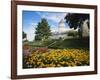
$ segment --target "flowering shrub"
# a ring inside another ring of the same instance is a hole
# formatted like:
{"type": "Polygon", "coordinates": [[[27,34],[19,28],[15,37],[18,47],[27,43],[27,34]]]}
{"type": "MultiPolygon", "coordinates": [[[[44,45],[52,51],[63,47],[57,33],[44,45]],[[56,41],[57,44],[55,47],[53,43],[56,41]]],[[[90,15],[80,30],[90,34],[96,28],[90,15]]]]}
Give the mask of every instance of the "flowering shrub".
{"type": "Polygon", "coordinates": [[[38,50],[33,51],[30,55],[24,58],[24,63],[26,66],[26,68],[30,68],[28,67],[35,68],[39,68],[54,67],[62,67],[77,66],[84,66],[89,65],[89,52],[88,50],[80,49],[50,49],[46,50],[42,49],[43,50],[39,49],[41,50],[36,49],[38,50]]]}
{"type": "Polygon", "coordinates": [[[37,48],[33,50],[33,52],[44,53],[48,51],[48,49],[46,48],[37,48]]]}

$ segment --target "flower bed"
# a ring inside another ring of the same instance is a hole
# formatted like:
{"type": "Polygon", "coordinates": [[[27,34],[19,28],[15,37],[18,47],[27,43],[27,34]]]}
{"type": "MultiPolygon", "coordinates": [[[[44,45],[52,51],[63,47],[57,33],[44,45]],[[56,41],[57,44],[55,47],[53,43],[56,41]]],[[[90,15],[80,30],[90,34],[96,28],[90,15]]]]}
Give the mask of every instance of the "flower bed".
{"type": "Polygon", "coordinates": [[[24,58],[24,66],[25,64],[24,68],[39,68],[54,67],[67,67],[72,66],[70,67],[75,66],[85,66],[89,65],[89,52],[88,50],[80,49],[47,49],[49,50],[45,49],[47,50],[43,49],[38,49],[36,50],[35,50],[28,56],[24,58]]]}

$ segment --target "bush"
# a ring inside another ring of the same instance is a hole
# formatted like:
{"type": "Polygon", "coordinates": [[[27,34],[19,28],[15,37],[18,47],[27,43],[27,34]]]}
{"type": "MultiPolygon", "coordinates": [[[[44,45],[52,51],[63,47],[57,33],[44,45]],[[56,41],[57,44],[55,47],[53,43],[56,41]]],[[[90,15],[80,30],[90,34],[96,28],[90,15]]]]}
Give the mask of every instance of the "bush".
{"type": "Polygon", "coordinates": [[[70,30],[67,34],[69,35],[67,36],[77,37],[78,36],[78,32],[73,30],[70,30]]]}

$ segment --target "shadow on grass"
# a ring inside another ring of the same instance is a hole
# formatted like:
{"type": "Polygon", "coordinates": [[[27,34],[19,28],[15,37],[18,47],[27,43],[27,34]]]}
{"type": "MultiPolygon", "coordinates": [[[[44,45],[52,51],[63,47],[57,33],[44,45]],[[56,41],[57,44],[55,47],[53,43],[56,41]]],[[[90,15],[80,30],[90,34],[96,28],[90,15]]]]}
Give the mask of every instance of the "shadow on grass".
{"type": "Polygon", "coordinates": [[[83,48],[88,49],[89,49],[89,38],[84,38],[80,39],[78,38],[74,38],[72,39],[63,39],[65,40],[61,39],[56,40],[54,39],[52,40],[40,41],[29,42],[26,44],[30,45],[32,48],[43,47],[47,47],[53,49],[58,49],[71,48],[71,49],[74,48],[74,49],[78,48],[79,49],[80,48],[85,49],[83,48]],[[53,43],[55,44],[52,44],[53,43]]]}
{"type": "Polygon", "coordinates": [[[83,48],[89,49],[89,38],[77,39],[79,38],[73,38],[75,39],[71,39],[59,40],[54,44],[48,47],[51,48],[55,48],[53,49],[61,48],[59,49],[68,48],[75,48],[73,49],[78,48],[78,49],[81,48],[85,49],[83,48]]]}

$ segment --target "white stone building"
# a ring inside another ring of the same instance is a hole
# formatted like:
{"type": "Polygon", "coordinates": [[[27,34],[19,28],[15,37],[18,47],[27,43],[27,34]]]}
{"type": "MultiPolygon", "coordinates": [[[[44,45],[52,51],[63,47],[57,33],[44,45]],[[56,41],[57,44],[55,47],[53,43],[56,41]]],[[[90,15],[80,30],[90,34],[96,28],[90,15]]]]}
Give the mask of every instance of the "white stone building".
{"type": "Polygon", "coordinates": [[[84,37],[88,37],[89,35],[89,29],[88,24],[88,20],[85,20],[82,25],[82,36],[84,37]]]}
{"type": "MultiPolygon", "coordinates": [[[[52,39],[57,39],[62,38],[63,39],[68,38],[66,39],[70,38],[73,38],[73,36],[68,36],[67,33],[68,31],[73,30],[75,29],[70,29],[69,27],[69,29],[65,27],[65,21],[62,19],[58,24],[58,31],[54,32],[51,33],[53,34],[49,37],[52,39]]],[[[88,23],[87,25],[88,20],[85,20],[82,25],[81,30],[83,38],[84,37],[88,37],[89,36],[89,32],[88,23]]],[[[75,30],[78,31],[78,30],[79,29],[75,30]]]]}
{"type": "Polygon", "coordinates": [[[63,38],[61,39],[70,38],[72,37],[70,36],[71,37],[67,36],[67,32],[68,30],[65,26],[65,21],[62,19],[58,24],[58,30],[54,32],[51,33],[53,34],[49,37],[52,39],[56,39],[63,38]]]}

